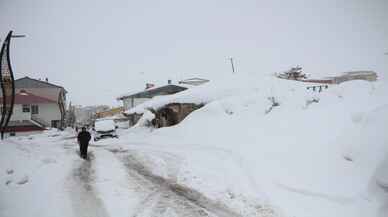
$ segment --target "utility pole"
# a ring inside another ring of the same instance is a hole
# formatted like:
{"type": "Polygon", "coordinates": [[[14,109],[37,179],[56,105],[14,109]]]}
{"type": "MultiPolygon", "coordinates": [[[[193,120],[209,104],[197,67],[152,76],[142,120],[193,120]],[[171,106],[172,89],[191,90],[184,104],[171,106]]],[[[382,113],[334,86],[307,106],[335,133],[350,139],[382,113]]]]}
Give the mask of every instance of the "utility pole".
{"type": "Polygon", "coordinates": [[[232,71],[234,73],[235,73],[235,69],[233,59],[233,57],[230,57],[229,59],[231,63],[232,71]]]}

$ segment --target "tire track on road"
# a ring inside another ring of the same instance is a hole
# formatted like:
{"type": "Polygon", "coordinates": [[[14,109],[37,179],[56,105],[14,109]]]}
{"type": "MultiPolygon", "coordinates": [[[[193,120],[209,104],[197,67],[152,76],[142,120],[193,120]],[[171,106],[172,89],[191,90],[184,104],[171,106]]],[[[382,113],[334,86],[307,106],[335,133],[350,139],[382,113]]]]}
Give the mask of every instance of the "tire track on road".
{"type": "Polygon", "coordinates": [[[149,171],[129,152],[124,153],[116,152],[112,152],[122,161],[127,170],[129,176],[132,182],[140,183],[144,186],[148,186],[148,197],[139,205],[138,210],[147,210],[151,209],[150,213],[144,212],[137,213],[132,217],[158,216],[162,216],[164,213],[173,211],[176,216],[193,217],[237,217],[241,216],[224,206],[207,198],[199,192],[180,185],[164,178],[153,174],[149,171]]]}

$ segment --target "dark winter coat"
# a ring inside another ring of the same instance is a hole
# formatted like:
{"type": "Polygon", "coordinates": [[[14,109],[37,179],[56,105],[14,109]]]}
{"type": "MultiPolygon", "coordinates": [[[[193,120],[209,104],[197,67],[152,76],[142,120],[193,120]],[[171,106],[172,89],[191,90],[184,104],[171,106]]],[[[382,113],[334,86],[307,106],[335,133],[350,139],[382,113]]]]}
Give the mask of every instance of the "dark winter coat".
{"type": "Polygon", "coordinates": [[[79,145],[87,145],[91,139],[91,134],[87,131],[81,131],[78,135],[77,140],[78,138],[78,142],[81,144],[79,145]]]}

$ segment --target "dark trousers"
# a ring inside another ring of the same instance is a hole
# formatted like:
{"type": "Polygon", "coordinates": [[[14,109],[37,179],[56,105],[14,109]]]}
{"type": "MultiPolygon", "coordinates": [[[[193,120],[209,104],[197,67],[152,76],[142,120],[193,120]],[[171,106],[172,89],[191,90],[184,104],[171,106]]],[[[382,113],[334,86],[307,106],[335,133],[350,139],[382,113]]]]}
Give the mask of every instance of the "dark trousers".
{"type": "Polygon", "coordinates": [[[88,143],[84,144],[86,143],[81,143],[80,146],[80,156],[85,159],[87,158],[87,155],[88,143]]]}

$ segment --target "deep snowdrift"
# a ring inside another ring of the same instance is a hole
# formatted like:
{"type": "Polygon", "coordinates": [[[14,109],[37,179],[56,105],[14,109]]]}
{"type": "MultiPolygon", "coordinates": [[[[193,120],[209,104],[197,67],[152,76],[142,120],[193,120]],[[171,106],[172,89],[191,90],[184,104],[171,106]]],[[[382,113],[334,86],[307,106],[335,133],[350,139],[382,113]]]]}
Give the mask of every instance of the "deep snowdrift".
{"type": "MultiPolygon", "coordinates": [[[[267,202],[278,208],[287,216],[384,216],[387,212],[388,197],[383,188],[388,185],[388,135],[385,131],[388,121],[388,90],[386,81],[371,82],[361,81],[353,81],[331,86],[320,93],[305,89],[309,84],[267,77],[236,75],[216,81],[170,96],[159,97],[132,109],[128,113],[142,113],[147,108],[158,108],[171,102],[206,103],[204,107],[194,112],[177,126],[155,130],[151,133],[140,134],[141,129],[135,127],[128,136],[128,140],[158,144],[174,144],[184,146],[197,146],[222,150],[232,153],[234,157],[239,159],[240,169],[250,178],[253,188],[242,187],[241,177],[227,167],[217,170],[218,174],[207,173],[206,165],[216,168],[217,163],[204,156],[192,154],[186,157],[190,163],[190,170],[203,180],[195,182],[191,179],[182,178],[181,182],[199,189],[218,191],[231,189],[267,202]],[[271,108],[274,100],[280,105],[271,108]]],[[[224,165],[233,159],[218,162],[224,165]]]]}

